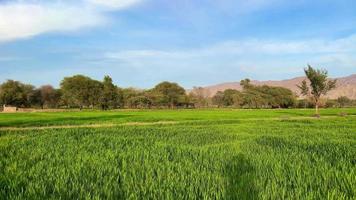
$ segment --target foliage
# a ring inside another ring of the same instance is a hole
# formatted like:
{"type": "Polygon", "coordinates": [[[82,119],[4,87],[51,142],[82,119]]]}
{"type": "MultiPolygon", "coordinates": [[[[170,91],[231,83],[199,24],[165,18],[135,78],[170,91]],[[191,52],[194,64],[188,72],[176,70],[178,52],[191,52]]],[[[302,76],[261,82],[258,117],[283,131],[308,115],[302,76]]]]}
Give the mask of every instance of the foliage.
{"type": "Polygon", "coordinates": [[[348,101],[345,97],[340,97],[336,105],[329,100],[322,100],[320,95],[335,87],[335,81],[331,81],[327,80],[327,73],[323,70],[314,70],[310,67],[306,71],[315,83],[312,88],[308,81],[304,80],[299,87],[303,95],[307,95],[307,101],[296,100],[296,96],[291,90],[281,87],[275,87],[264,85],[255,85],[251,83],[250,79],[241,80],[242,91],[231,89],[217,92],[213,97],[210,92],[204,88],[200,87],[195,87],[187,93],[183,87],[175,83],[165,81],[158,84],[154,87],[150,89],[120,88],[114,84],[111,76],[105,76],[102,81],[95,80],[87,76],[79,75],[64,78],[61,82],[59,90],[50,85],[41,86],[37,88],[31,85],[22,83],[17,81],[10,80],[0,85],[0,103],[22,107],[47,108],[99,108],[103,110],[122,108],[185,108],[209,108],[213,107],[252,108],[258,109],[265,108],[291,108],[295,107],[302,108],[310,107],[312,105],[332,107],[337,106],[342,107],[355,106],[356,102],[352,100],[348,101]],[[316,97],[319,100],[315,102],[316,97]]]}
{"type": "Polygon", "coordinates": [[[212,102],[213,104],[218,106],[219,107],[223,107],[224,105],[224,92],[220,91],[218,91],[212,98],[212,102]]]}
{"type": "Polygon", "coordinates": [[[157,100],[157,105],[173,108],[185,103],[185,92],[184,88],[183,88],[176,83],[166,82],[162,82],[155,86],[152,90],[152,92],[156,92],[158,94],[159,98],[157,100]]]}
{"type": "Polygon", "coordinates": [[[211,106],[211,102],[209,97],[210,95],[209,91],[201,87],[194,87],[190,93],[189,94],[189,101],[193,104],[195,108],[200,108],[209,107],[211,106]]]}
{"type": "Polygon", "coordinates": [[[102,91],[103,85],[98,81],[92,79],[88,77],[81,75],[77,75],[70,77],[66,77],[62,80],[61,85],[61,90],[63,94],[62,97],[65,101],[67,105],[76,107],[80,107],[80,108],[92,106],[92,107],[97,104],[98,104],[100,96],[100,92],[102,91]]]}
{"type": "Polygon", "coordinates": [[[314,101],[316,110],[316,114],[318,114],[318,108],[320,103],[320,99],[322,95],[326,95],[329,91],[335,88],[337,80],[328,80],[328,72],[325,70],[315,69],[308,65],[308,66],[304,71],[306,76],[309,81],[309,86],[305,80],[304,80],[301,85],[298,85],[302,95],[307,96],[309,95],[312,96],[314,101]]]}
{"type": "Polygon", "coordinates": [[[44,85],[46,86],[41,86],[40,89],[41,96],[42,106],[44,106],[48,108],[56,108],[60,105],[61,91],[60,89],[56,89],[52,87],[54,86],[48,85],[44,85]]]}
{"type": "Polygon", "coordinates": [[[249,79],[241,80],[241,85],[243,89],[242,93],[236,90],[228,89],[223,92],[218,92],[213,98],[213,103],[219,107],[231,107],[229,106],[240,108],[238,107],[251,108],[289,108],[294,106],[296,101],[295,96],[291,90],[285,88],[279,87],[274,87],[265,85],[261,86],[258,86],[251,84],[249,79]]]}
{"type": "Polygon", "coordinates": [[[120,97],[117,86],[113,84],[113,82],[110,76],[105,76],[103,81],[102,84],[102,89],[100,99],[101,108],[105,110],[111,108],[111,109],[114,108],[114,109],[122,105],[122,100],[120,97]]]}
{"type": "Polygon", "coordinates": [[[7,81],[0,85],[0,103],[2,104],[15,106],[20,107],[25,107],[29,105],[34,100],[33,95],[33,90],[34,86],[24,84],[18,81],[10,80],[7,81]]]}
{"type": "Polygon", "coordinates": [[[344,107],[353,105],[352,104],[352,100],[345,96],[342,96],[338,98],[337,101],[339,107],[344,107]]]}

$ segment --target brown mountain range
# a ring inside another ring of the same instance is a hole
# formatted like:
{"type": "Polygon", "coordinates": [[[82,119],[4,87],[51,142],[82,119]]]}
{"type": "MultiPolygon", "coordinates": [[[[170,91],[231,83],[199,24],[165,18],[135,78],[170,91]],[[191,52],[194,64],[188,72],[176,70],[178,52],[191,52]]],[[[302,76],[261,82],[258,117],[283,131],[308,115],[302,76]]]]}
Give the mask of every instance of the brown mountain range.
{"type": "MultiPolygon", "coordinates": [[[[341,96],[346,96],[351,99],[356,99],[356,74],[354,74],[349,76],[337,78],[337,86],[335,90],[330,91],[326,97],[331,99],[335,99],[341,96]]],[[[255,80],[251,81],[252,84],[257,85],[261,85],[276,86],[288,88],[297,94],[299,94],[299,90],[297,86],[299,84],[306,78],[304,77],[298,77],[296,78],[278,81],[259,81],[255,80]]],[[[209,95],[211,96],[215,95],[217,91],[223,91],[227,89],[231,89],[242,90],[239,82],[229,82],[205,87],[204,88],[209,95]]]]}

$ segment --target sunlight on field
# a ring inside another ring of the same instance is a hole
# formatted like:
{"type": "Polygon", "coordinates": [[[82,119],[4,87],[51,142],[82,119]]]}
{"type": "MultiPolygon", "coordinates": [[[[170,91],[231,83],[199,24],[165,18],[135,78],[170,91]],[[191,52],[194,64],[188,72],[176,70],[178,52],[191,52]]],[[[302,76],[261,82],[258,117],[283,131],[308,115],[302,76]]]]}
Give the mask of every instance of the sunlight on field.
{"type": "Polygon", "coordinates": [[[119,111],[102,112],[98,111],[47,113],[26,113],[0,114],[0,199],[136,199],[354,199],[356,194],[356,109],[330,109],[321,111],[322,117],[318,119],[311,117],[314,110],[243,110],[224,109],[220,110],[175,110],[119,111]],[[339,112],[346,112],[348,116],[340,116],[339,112]]]}

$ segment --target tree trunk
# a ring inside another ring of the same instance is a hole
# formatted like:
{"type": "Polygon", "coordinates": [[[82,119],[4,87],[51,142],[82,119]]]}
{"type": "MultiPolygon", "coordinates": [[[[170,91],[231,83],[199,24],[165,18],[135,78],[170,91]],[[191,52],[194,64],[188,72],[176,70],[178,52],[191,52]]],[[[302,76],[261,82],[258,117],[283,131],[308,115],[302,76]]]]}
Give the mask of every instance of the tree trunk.
{"type": "Polygon", "coordinates": [[[319,103],[317,100],[315,103],[315,115],[319,115],[319,103]]]}

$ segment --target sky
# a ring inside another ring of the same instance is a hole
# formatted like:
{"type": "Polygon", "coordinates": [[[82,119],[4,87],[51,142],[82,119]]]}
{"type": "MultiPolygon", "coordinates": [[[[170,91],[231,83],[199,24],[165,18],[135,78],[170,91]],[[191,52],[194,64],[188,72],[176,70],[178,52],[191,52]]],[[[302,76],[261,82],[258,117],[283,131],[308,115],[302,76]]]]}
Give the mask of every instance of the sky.
{"type": "Polygon", "coordinates": [[[331,77],[338,77],[356,74],[356,0],[350,0],[175,0],[0,0],[0,82],[12,79],[36,85],[51,84],[58,87],[62,78],[80,73],[101,81],[105,75],[110,75],[116,84],[123,87],[149,88],[162,81],[176,82],[185,87],[204,86],[225,82],[236,81],[246,78],[261,80],[281,80],[303,75],[303,69],[307,64],[328,70],[331,77]]]}

